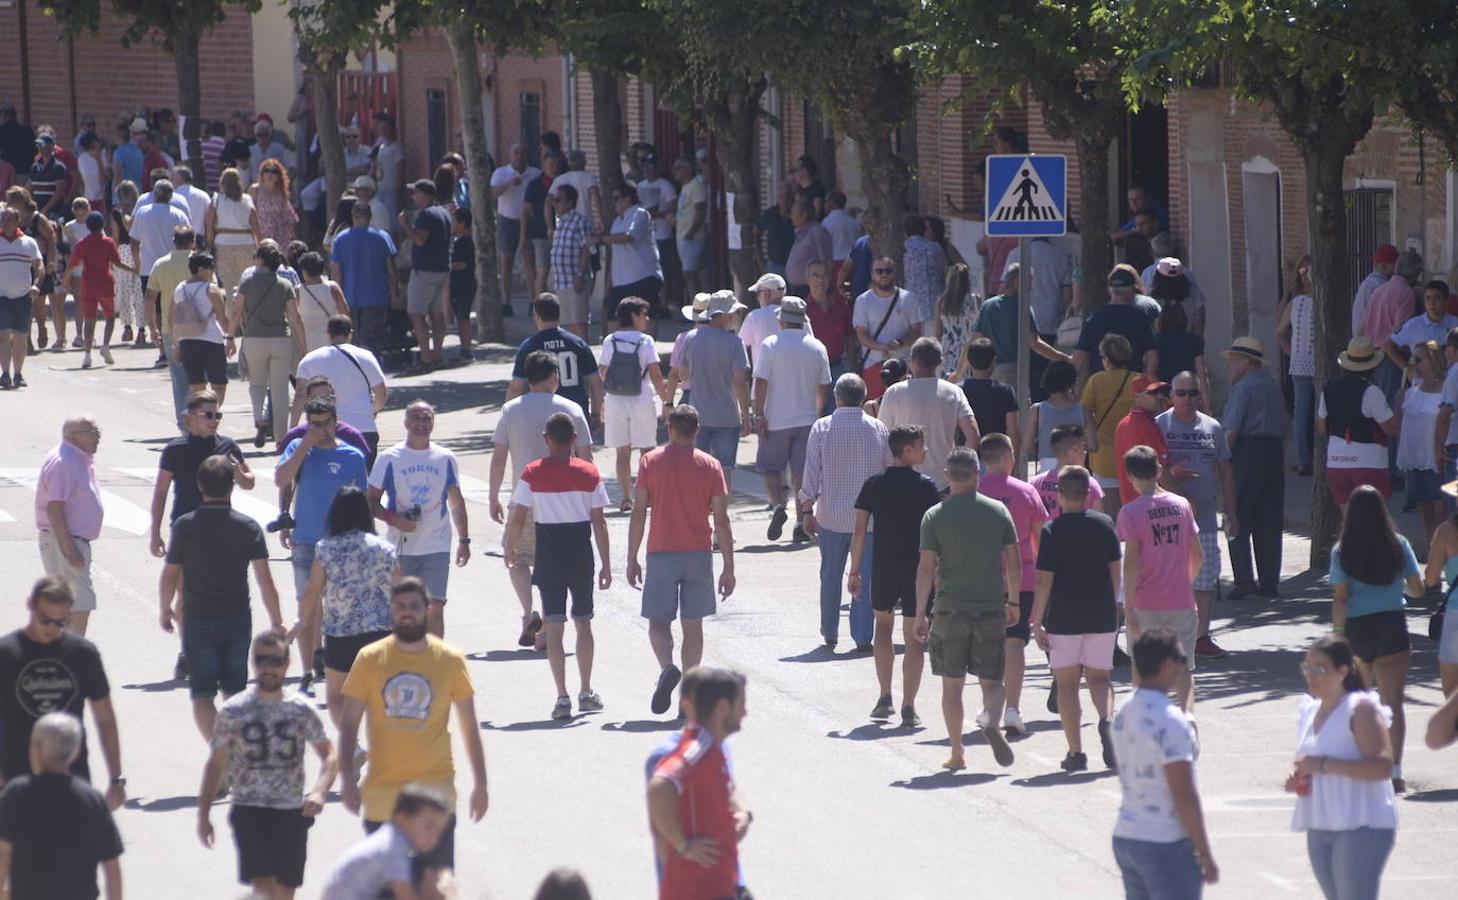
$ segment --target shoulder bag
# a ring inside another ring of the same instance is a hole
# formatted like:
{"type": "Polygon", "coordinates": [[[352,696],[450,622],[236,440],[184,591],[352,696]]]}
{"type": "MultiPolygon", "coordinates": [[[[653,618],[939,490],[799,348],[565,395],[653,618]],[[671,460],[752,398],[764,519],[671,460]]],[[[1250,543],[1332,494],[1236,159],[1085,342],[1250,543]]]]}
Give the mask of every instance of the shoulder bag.
{"type": "MultiPolygon", "coordinates": [[[[862,377],[865,382],[868,400],[875,400],[880,398],[884,392],[881,376],[881,372],[885,359],[875,365],[862,369],[862,377]]],[[[878,341],[899,303],[902,291],[898,288],[891,303],[883,317],[871,336],[873,341],[878,341]]],[[[858,353],[865,353],[857,338],[856,345],[858,353]]]]}

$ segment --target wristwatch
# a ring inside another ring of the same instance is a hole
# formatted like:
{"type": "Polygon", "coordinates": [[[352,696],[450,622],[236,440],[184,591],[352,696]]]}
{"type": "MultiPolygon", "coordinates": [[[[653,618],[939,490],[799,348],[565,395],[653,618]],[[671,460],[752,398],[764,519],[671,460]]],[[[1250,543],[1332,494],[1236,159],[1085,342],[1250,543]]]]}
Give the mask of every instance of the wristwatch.
{"type": "Polygon", "coordinates": [[[127,784],[127,778],[124,776],[119,776],[112,778],[110,783],[112,786],[125,787],[127,784]]]}
{"type": "Polygon", "coordinates": [[[471,537],[462,537],[458,539],[458,543],[462,545],[467,545],[468,547],[471,543],[471,537]]]}

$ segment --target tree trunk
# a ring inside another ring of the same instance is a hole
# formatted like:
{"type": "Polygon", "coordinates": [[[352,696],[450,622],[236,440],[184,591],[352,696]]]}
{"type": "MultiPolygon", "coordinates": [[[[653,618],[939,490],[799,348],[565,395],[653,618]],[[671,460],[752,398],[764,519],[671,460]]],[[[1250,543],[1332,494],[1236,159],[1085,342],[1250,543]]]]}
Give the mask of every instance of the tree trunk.
{"type": "Polygon", "coordinates": [[[193,173],[194,184],[207,186],[205,168],[200,147],[201,129],[201,86],[199,52],[200,36],[197,32],[179,31],[169,36],[174,61],[178,95],[178,114],[186,119],[186,130],[180,135],[184,160],[193,173]]]}
{"type": "Polygon", "coordinates": [[[623,182],[621,167],[621,149],[623,114],[618,92],[618,76],[613,72],[594,67],[589,69],[593,91],[595,143],[597,151],[600,188],[604,203],[602,214],[604,221],[598,224],[602,233],[606,233],[613,218],[611,196],[623,182]]]}
{"type": "Polygon", "coordinates": [[[740,230],[740,250],[729,250],[729,264],[735,291],[743,298],[747,289],[758,277],[753,240],[753,225],[759,209],[758,182],[756,168],[759,103],[766,86],[766,79],[760,78],[752,82],[745,82],[704,103],[704,109],[716,136],[725,178],[726,190],[735,197],[733,214],[740,230]]]}
{"type": "Polygon", "coordinates": [[[1079,130],[1076,144],[1080,181],[1080,205],[1078,224],[1080,231],[1082,283],[1082,298],[1085,316],[1100,307],[1107,301],[1107,291],[1103,288],[1114,259],[1108,232],[1110,201],[1108,188],[1110,135],[1102,129],[1079,130]]]}
{"type": "MultiPolygon", "coordinates": [[[[338,126],[338,81],[343,59],[320,53],[306,69],[311,101],[313,106],[320,149],[320,163],[327,188],[326,215],[331,222],[337,202],[346,190],[347,179],[343,137],[338,126]]],[[[307,148],[300,148],[299,157],[307,156],[307,148]]]]}
{"type": "MultiPolygon", "coordinates": [[[[1319,392],[1330,376],[1332,367],[1339,353],[1345,349],[1350,330],[1350,300],[1352,293],[1345,253],[1347,221],[1343,184],[1343,169],[1347,150],[1335,141],[1310,147],[1303,153],[1307,190],[1308,220],[1308,246],[1312,248],[1313,303],[1317,313],[1315,317],[1315,386],[1319,392]]],[[[1311,525],[1310,566],[1314,569],[1325,568],[1340,527],[1340,511],[1326,483],[1326,438],[1318,436],[1313,451],[1314,468],[1311,525]]]]}
{"type": "Polygon", "coordinates": [[[476,251],[477,292],[475,302],[482,338],[499,342],[505,340],[496,248],[495,202],[491,195],[490,182],[491,174],[482,107],[482,82],[477,61],[477,43],[475,25],[471,19],[461,16],[448,21],[444,29],[451,49],[455,71],[471,208],[473,212],[473,239],[476,251]]]}
{"type": "Polygon", "coordinates": [[[861,158],[863,173],[862,185],[867,197],[867,207],[862,219],[869,236],[874,257],[888,256],[900,263],[906,238],[903,219],[906,212],[905,196],[909,182],[909,167],[894,151],[893,130],[880,122],[866,121],[846,127],[846,132],[856,142],[861,158]]]}

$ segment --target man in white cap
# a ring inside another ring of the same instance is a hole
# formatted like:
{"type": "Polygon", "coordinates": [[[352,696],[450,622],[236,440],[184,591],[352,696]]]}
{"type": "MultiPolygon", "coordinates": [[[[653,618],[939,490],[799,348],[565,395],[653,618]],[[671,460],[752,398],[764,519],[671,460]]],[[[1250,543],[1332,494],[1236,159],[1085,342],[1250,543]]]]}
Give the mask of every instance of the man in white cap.
{"type": "Polygon", "coordinates": [[[357,204],[367,205],[370,211],[370,227],[391,234],[393,226],[388,208],[378,196],[377,181],[367,174],[356,177],[351,185],[357,204]]]}
{"type": "Polygon", "coordinates": [[[695,438],[695,448],[711,455],[720,463],[727,489],[731,491],[739,438],[748,436],[750,429],[750,369],[745,349],[732,330],[735,313],[745,308],[736,301],[733,291],[723,290],[705,296],[704,308],[694,314],[697,326],[683,348],[677,370],[685,384],[693,382],[692,401],[699,413],[699,429],[695,438]]]}
{"type": "MultiPolygon", "coordinates": [[[[799,297],[785,297],[776,309],[780,330],[763,341],[754,360],[754,409],[760,441],[755,465],[764,478],[767,494],[774,505],[766,537],[772,541],[779,540],[788,512],[781,500],[785,486],[783,473],[788,465],[797,492],[801,485],[810,430],[824,406],[831,381],[828,355],[825,346],[805,331],[806,305],[799,297]]],[[[798,543],[809,539],[802,525],[802,502],[797,494],[795,501],[797,515],[792,538],[798,543]]]]}
{"type": "Polygon", "coordinates": [[[764,273],[749,289],[750,293],[756,296],[759,305],[745,316],[739,330],[739,337],[752,361],[764,339],[780,330],[777,317],[778,307],[786,292],[785,278],[773,273],[764,273]]]}
{"type": "Polygon", "coordinates": [[[1276,599],[1280,580],[1284,500],[1284,440],[1288,427],[1282,391],[1264,368],[1264,346],[1256,338],[1237,338],[1224,355],[1231,385],[1222,422],[1231,452],[1235,477],[1237,530],[1229,536],[1228,545],[1235,586],[1230,599],[1254,596],[1276,599]],[[1255,570],[1250,562],[1254,544],[1255,570]]]}

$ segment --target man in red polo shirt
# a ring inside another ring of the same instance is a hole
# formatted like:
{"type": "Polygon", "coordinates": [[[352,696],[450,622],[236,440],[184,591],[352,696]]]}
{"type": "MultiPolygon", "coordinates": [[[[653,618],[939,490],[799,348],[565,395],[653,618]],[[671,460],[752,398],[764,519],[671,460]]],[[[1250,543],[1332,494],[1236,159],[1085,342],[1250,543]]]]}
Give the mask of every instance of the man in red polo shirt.
{"type": "MultiPolygon", "coordinates": [[[[855,337],[850,304],[832,288],[830,270],[824,262],[814,262],[807,265],[806,274],[809,290],[806,299],[807,313],[811,326],[810,331],[825,347],[830,361],[832,385],[840,375],[850,371],[845,356],[849,341],[855,337]]],[[[834,412],[835,402],[832,390],[827,396],[827,404],[820,414],[829,415],[834,412]]]]}
{"type": "Polygon", "coordinates": [[[735,816],[734,786],[723,750],[723,740],[738,731],[745,716],[745,677],[735,671],[699,668],[693,696],[694,723],[684,729],[675,748],[658,763],[648,783],[647,798],[652,834],[664,867],[659,890],[659,900],[729,900],[739,895],[737,845],[750,824],[749,815],[735,816]]]}
{"type": "Polygon", "coordinates": [[[1133,407],[1117,425],[1115,435],[1115,448],[1121,503],[1128,503],[1140,495],[1126,475],[1123,462],[1125,453],[1134,446],[1145,445],[1155,450],[1163,472],[1178,478],[1186,477],[1189,473],[1187,468],[1181,465],[1178,471],[1170,467],[1168,449],[1163,430],[1154,419],[1169,406],[1170,384],[1141,373],[1132,379],[1129,390],[1134,399],[1133,407]]]}

